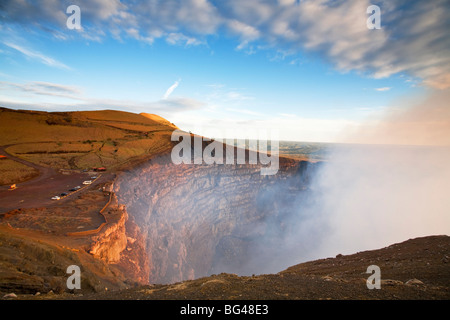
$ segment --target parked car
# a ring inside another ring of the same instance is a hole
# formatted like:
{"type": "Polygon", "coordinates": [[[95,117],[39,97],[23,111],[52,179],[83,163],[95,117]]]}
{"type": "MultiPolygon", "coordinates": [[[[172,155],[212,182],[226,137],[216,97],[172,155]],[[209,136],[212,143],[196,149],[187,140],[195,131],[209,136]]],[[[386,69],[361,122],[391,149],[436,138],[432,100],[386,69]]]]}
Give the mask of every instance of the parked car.
{"type": "Polygon", "coordinates": [[[73,192],[79,190],[75,188],[73,188],[68,190],[71,192],[73,192]]]}
{"type": "Polygon", "coordinates": [[[50,199],[54,200],[60,200],[60,197],[59,196],[55,196],[50,199]]]}
{"type": "Polygon", "coordinates": [[[98,178],[97,176],[90,177],[92,178],[90,179],[94,180],[98,178]]]}
{"type": "Polygon", "coordinates": [[[64,192],[65,193],[61,193],[60,196],[63,197],[68,195],[68,193],[64,192]]]}
{"type": "Polygon", "coordinates": [[[81,189],[81,186],[78,186],[74,187],[75,190],[77,190],[81,189]]]}
{"type": "Polygon", "coordinates": [[[93,182],[89,180],[88,181],[84,181],[83,184],[84,185],[89,185],[93,182]]]}

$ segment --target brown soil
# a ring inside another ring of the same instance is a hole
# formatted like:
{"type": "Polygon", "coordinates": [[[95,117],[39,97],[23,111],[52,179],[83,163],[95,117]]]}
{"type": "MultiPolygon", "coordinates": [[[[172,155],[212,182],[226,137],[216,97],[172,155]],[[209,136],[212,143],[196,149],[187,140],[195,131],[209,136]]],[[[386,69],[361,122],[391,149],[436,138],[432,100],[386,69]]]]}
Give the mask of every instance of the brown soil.
{"type": "Polygon", "coordinates": [[[6,223],[10,226],[14,228],[37,230],[58,235],[63,235],[67,233],[94,229],[104,222],[104,218],[98,213],[110,198],[105,192],[95,191],[81,193],[73,197],[73,199],[61,205],[46,207],[21,209],[13,210],[5,214],[2,222],[6,223]]]}
{"type": "Polygon", "coordinates": [[[450,236],[432,236],[431,237],[417,238],[379,250],[367,251],[335,258],[323,259],[296,265],[276,274],[241,277],[231,274],[221,274],[196,280],[183,282],[171,285],[161,285],[149,286],[115,292],[86,296],[82,299],[236,299],[240,300],[253,299],[358,299],[450,299],[450,236]],[[381,289],[367,289],[366,281],[370,274],[366,274],[368,265],[378,265],[381,270],[381,289]],[[416,284],[411,284],[410,279],[417,279],[422,283],[416,284]]]}
{"type": "Polygon", "coordinates": [[[38,297],[20,294],[19,299],[73,299],[156,300],[160,299],[169,300],[197,299],[226,300],[306,300],[339,299],[360,300],[387,299],[426,300],[431,299],[450,300],[450,236],[432,236],[413,239],[378,250],[366,251],[350,255],[338,255],[338,257],[318,260],[300,264],[289,268],[277,274],[272,274],[242,277],[232,274],[221,274],[194,280],[167,285],[144,286],[118,291],[93,294],[77,295],[66,294],[58,295],[42,295],[38,297]],[[371,275],[366,273],[367,267],[375,264],[381,268],[381,289],[367,289],[366,280],[371,275]]]}

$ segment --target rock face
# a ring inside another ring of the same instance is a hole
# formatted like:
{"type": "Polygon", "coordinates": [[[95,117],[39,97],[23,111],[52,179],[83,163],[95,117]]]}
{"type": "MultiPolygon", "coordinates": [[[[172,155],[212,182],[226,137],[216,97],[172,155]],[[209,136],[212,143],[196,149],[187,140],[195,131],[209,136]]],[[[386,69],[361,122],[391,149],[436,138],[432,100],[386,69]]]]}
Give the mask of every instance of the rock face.
{"type": "MultiPolygon", "coordinates": [[[[280,158],[280,167],[278,173],[272,176],[260,175],[260,165],[206,165],[172,164],[170,156],[166,155],[153,159],[139,168],[120,175],[115,184],[115,190],[119,203],[124,204],[128,213],[139,228],[141,234],[146,240],[145,251],[147,255],[150,283],[168,283],[197,278],[215,273],[226,272],[245,274],[264,272],[264,266],[251,257],[269,255],[279,249],[274,244],[279,235],[289,229],[283,217],[290,214],[292,207],[298,199],[298,194],[307,190],[310,168],[313,164],[280,158]],[[267,242],[267,248],[260,245],[267,242]]],[[[267,265],[271,264],[268,258],[267,265]]]]}
{"type": "Polygon", "coordinates": [[[89,249],[89,253],[107,263],[116,263],[120,261],[122,251],[127,247],[127,238],[125,224],[128,218],[128,215],[125,209],[117,207],[109,211],[107,215],[116,217],[114,223],[107,223],[98,236],[93,237],[93,242],[91,248],[89,249]]]}

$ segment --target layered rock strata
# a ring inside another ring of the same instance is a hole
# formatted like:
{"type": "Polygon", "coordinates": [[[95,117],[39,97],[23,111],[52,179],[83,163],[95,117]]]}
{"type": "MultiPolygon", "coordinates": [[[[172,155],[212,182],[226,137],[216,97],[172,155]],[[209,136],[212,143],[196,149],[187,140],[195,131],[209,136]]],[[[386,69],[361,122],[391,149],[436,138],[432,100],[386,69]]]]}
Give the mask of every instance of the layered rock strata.
{"type": "MultiPolygon", "coordinates": [[[[165,155],[153,159],[139,168],[122,174],[116,181],[115,189],[119,202],[125,206],[146,239],[146,251],[149,264],[149,282],[154,283],[171,283],[222,272],[248,273],[261,271],[261,267],[250,264],[252,254],[262,254],[253,250],[255,243],[274,243],[279,235],[290,227],[283,224],[283,216],[290,213],[293,203],[298,200],[298,194],[307,189],[310,163],[280,158],[280,167],[277,175],[265,176],[260,174],[261,165],[246,165],[230,164],[216,165],[173,164],[169,155],[165,155]]],[[[277,250],[273,246],[267,250],[277,250]]]]}

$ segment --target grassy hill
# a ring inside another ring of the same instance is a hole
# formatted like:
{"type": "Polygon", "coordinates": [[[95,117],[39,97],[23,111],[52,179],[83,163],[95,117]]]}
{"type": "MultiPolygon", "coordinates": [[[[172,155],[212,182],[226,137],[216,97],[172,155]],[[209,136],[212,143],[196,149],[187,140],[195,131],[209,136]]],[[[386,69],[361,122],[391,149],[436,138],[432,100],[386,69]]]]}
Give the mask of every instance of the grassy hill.
{"type": "MultiPolygon", "coordinates": [[[[110,169],[116,169],[130,162],[138,161],[150,155],[165,151],[171,147],[170,135],[177,127],[168,121],[158,116],[137,114],[112,110],[71,112],[48,112],[17,110],[0,108],[0,144],[8,153],[28,161],[42,166],[65,169],[81,170],[96,167],[106,167],[110,169]]],[[[0,164],[0,171],[5,175],[9,175],[11,170],[17,172],[17,168],[8,161],[2,160],[0,164]]],[[[2,184],[17,182],[9,181],[2,181],[2,184]]]]}

